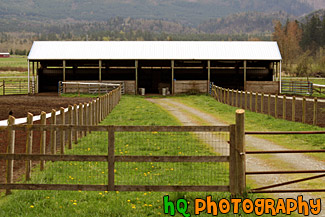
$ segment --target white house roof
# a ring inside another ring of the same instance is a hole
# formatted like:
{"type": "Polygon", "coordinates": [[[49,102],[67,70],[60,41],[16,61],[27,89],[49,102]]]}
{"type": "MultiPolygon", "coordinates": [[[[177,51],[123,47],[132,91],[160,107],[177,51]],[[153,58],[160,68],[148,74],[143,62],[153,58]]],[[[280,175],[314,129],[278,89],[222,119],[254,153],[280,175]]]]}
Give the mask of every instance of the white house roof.
{"type": "Polygon", "coordinates": [[[211,41],[35,41],[28,56],[28,60],[272,60],[276,61],[282,59],[277,43],[272,41],[211,41]]]}

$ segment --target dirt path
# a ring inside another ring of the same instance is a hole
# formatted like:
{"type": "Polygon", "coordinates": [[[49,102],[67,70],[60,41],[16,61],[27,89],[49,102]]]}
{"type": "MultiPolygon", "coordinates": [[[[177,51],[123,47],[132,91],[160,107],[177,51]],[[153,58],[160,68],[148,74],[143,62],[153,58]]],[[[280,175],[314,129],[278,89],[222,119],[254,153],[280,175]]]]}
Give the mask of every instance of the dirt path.
{"type": "MultiPolygon", "coordinates": [[[[279,154],[277,155],[269,155],[264,158],[253,155],[247,155],[247,171],[283,170],[306,170],[325,169],[325,163],[314,159],[313,158],[303,154],[279,154]]],[[[151,102],[157,104],[174,116],[184,125],[193,125],[202,124],[217,125],[224,124],[215,117],[215,116],[188,106],[170,98],[165,98],[161,99],[147,99],[151,102]]],[[[312,176],[314,175],[293,176],[287,175],[260,175],[258,176],[252,176],[248,177],[248,181],[253,187],[264,186],[282,182],[290,181],[297,178],[312,176]]],[[[285,148],[269,141],[252,136],[246,136],[246,150],[285,150],[285,148]]],[[[322,210],[325,209],[325,193],[317,193],[313,194],[309,193],[287,193],[285,194],[272,194],[273,197],[278,198],[296,198],[300,195],[303,195],[305,200],[313,198],[322,198],[322,210]]],[[[308,182],[305,182],[286,187],[280,187],[281,189],[288,188],[286,189],[295,188],[318,188],[325,185],[325,178],[312,181],[313,185],[308,185],[308,182]]],[[[319,216],[325,216],[325,211],[320,214],[319,216]]]]}

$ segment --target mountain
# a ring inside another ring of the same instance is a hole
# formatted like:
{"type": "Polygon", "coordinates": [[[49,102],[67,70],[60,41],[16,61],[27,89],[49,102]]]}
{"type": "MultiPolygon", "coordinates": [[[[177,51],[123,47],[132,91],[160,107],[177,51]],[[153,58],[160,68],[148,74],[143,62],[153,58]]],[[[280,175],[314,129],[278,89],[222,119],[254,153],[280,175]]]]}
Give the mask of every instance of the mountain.
{"type": "Polygon", "coordinates": [[[281,23],[285,23],[289,19],[294,19],[295,17],[284,12],[278,12],[269,13],[257,12],[248,12],[229,15],[221,18],[211,19],[202,23],[197,26],[200,31],[212,34],[239,34],[243,33],[256,34],[268,34],[274,31],[274,21],[278,19],[281,23]]]}
{"type": "Polygon", "coordinates": [[[317,0],[95,0],[4,0],[0,0],[0,19],[15,20],[45,21],[50,22],[57,21],[61,22],[70,21],[87,21],[91,22],[96,21],[105,21],[113,17],[126,17],[150,19],[161,19],[171,21],[175,21],[189,25],[196,25],[209,19],[218,18],[236,13],[249,12],[266,12],[268,13],[282,11],[291,15],[299,16],[310,12],[314,10],[314,6],[311,2],[317,0]]]}

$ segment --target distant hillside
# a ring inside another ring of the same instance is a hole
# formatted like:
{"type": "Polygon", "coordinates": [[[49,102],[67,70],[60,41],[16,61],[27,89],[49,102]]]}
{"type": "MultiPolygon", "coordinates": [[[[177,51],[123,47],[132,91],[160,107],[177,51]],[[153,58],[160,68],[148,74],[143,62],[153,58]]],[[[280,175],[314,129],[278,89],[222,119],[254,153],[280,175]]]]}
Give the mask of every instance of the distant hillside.
{"type": "Polygon", "coordinates": [[[278,20],[283,23],[288,19],[293,19],[294,17],[288,14],[283,12],[268,13],[254,12],[248,12],[244,13],[233,14],[226,17],[214,19],[210,19],[209,21],[204,22],[198,26],[199,30],[207,33],[224,34],[238,34],[243,33],[258,34],[269,33],[273,32],[274,28],[274,23],[273,25],[274,20],[278,20]]]}
{"type": "Polygon", "coordinates": [[[162,19],[172,21],[176,21],[185,24],[195,25],[206,20],[226,16],[230,14],[253,11],[256,12],[277,12],[281,10],[289,14],[297,16],[311,12],[315,8],[307,2],[300,2],[303,0],[176,0],[89,0],[0,0],[0,18],[22,20],[46,21],[50,22],[54,20],[59,21],[67,20],[72,21],[105,21],[113,17],[126,17],[152,19],[162,19]]]}

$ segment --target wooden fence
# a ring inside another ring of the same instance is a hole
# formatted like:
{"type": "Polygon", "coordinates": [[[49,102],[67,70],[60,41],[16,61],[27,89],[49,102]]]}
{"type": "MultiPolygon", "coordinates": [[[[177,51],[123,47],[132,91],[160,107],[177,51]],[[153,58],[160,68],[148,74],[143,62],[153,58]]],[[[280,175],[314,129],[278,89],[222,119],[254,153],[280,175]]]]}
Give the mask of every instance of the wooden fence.
{"type": "Polygon", "coordinates": [[[304,81],[288,80],[282,80],[281,83],[281,93],[298,94],[307,94],[312,95],[313,93],[313,83],[308,81],[304,81]]]}
{"type": "Polygon", "coordinates": [[[23,79],[20,79],[8,80],[7,79],[5,80],[0,81],[0,94],[4,95],[17,94],[27,94],[28,92],[28,84],[27,80],[23,79]]]}
{"type": "MultiPolygon", "coordinates": [[[[244,146],[244,110],[239,110],[236,114],[236,125],[208,126],[97,126],[86,124],[87,125],[69,123],[68,125],[61,125],[55,124],[54,118],[51,125],[46,125],[42,124],[34,125],[30,123],[26,125],[15,125],[14,118],[10,117],[9,122],[9,126],[0,129],[8,131],[8,152],[0,155],[0,160],[7,160],[7,165],[6,172],[7,176],[6,181],[0,184],[0,189],[6,189],[6,193],[9,195],[12,189],[38,190],[78,190],[101,191],[211,191],[230,192],[235,195],[244,194],[246,185],[245,182],[245,163],[244,146]],[[169,155],[165,156],[140,155],[116,155],[115,140],[115,135],[122,132],[149,132],[155,134],[159,132],[228,132],[230,136],[229,147],[229,155],[197,156],[173,156],[169,155]],[[162,162],[219,163],[224,162],[229,163],[229,181],[229,185],[117,185],[115,181],[115,162],[162,162]],[[44,167],[44,162],[47,161],[57,162],[61,161],[98,162],[106,162],[108,171],[108,183],[99,185],[83,184],[52,184],[28,183],[31,177],[31,166],[26,167],[25,183],[14,183],[13,178],[13,168],[15,160],[24,160],[29,166],[32,161],[41,161],[41,171],[44,167]],[[108,133],[107,155],[66,155],[64,151],[65,147],[65,140],[61,140],[60,144],[55,145],[55,132],[62,136],[68,133],[67,147],[71,148],[73,135],[77,135],[78,132],[96,132],[96,131],[108,133]],[[15,153],[15,131],[27,131],[26,145],[27,145],[26,153],[22,154],[15,153]],[[40,154],[34,154],[30,151],[33,144],[31,137],[33,131],[37,131],[44,132],[40,141],[41,145],[40,154]],[[51,154],[45,154],[44,149],[45,132],[50,132],[51,150],[51,154]],[[56,149],[61,150],[59,155],[56,153],[56,149]]],[[[109,110],[107,106],[103,106],[102,114],[108,114],[109,110]]],[[[106,105],[109,101],[104,99],[99,105],[106,105]]],[[[96,114],[101,117],[98,113],[94,113],[92,120],[96,119],[96,114]]],[[[71,108],[68,116],[73,116],[71,108]]]]}
{"type": "Polygon", "coordinates": [[[220,87],[213,85],[212,88],[211,95],[218,101],[222,103],[252,111],[267,114],[272,115],[276,118],[280,118],[288,120],[301,122],[303,123],[307,123],[307,116],[312,120],[308,123],[315,125],[323,124],[325,123],[319,123],[319,101],[316,97],[312,99],[304,97],[300,98],[293,96],[280,95],[276,94],[276,95],[243,91],[228,89],[220,87]],[[299,106],[297,101],[301,102],[299,106]],[[289,119],[288,115],[292,116],[289,119]],[[306,107],[308,102],[308,108],[306,107]]]}
{"type": "MultiPolygon", "coordinates": [[[[119,87],[105,95],[99,97],[91,102],[72,106],[70,105],[67,109],[61,108],[58,116],[56,110],[52,110],[49,120],[50,124],[46,125],[47,114],[42,111],[40,118],[40,124],[33,124],[33,115],[28,112],[27,120],[27,124],[19,125],[15,125],[15,118],[9,115],[8,126],[0,127],[0,132],[1,136],[0,140],[2,144],[1,150],[7,149],[7,154],[15,154],[15,149],[21,150],[22,146],[26,147],[26,155],[36,156],[33,152],[35,153],[35,148],[39,148],[38,152],[42,156],[46,156],[46,150],[50,149],[51,155],[56,155],[59,151],[61,155],[65,153],[65,147],[72,149],[73,143],[77,144],[80,138],[87,135],[90,131],[83,130],[83,131],[71,129],[72,125],[78,129],[85,125],[92,127],[99,124],[113,109],[118,103],[121,97],[120,88],[119,87]],[[68,129],[59,129],[54,127],[60,127],[62,126],[71,127],[68,129]],[[38,132],[32,133],[38,128],[38,132]]],[[[7,161],[6,176],[7,183],[13,183],[14,161],[12,160],[7,161]]],[[[26,161],[26,180],[29,180],[31,176],[31,171],[33,156],[31,160],[26,161]]],[[[46,159],[41,159],[40,166],[42,171],[44,168],[44,163],[46,159]]],[[[0,169],[3,169],[4,165],[0,165],[0,169]]],[[[10,193],[9,189],[6,194],[10,193]]],[[[0,161],[4,159],[0,157],[0,161]]]]}

